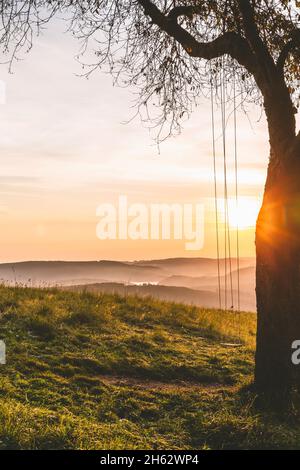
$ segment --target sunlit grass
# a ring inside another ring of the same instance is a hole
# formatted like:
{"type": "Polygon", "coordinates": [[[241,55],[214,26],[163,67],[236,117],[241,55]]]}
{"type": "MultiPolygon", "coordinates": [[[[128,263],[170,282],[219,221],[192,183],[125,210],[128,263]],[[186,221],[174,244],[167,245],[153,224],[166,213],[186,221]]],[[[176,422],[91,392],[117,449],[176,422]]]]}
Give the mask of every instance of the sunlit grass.
{"type": "Polygon", "coordinates": [[[256,314],[217,311],[134,297],[124,298],[112,295],[64,292],[59,290],[47,290],[0,287],[0,337],[7,343],[7,366],[0,366],[0,449],[53,449],[166,449],[213,448],[300,447],[299,427],[296,421],[281,420],[272,415],[258,413],[254,406],[255,397],[246,387],[252,382],[256,314]]]}

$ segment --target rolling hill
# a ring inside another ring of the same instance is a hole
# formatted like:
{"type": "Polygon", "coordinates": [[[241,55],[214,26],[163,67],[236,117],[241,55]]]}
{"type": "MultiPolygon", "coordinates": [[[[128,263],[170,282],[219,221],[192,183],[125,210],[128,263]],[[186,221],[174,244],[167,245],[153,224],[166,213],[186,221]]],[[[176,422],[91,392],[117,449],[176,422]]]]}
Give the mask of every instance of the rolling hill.
{"type": "MultiPolygon", "coordinates": [[[[217,308],[219,303],[217,291],[210,286],[206,286],[207,290],[199,290],[182,287],[178,285],[171,286],[146,284],[138,285],[128,285],[120,283],[107,283],[100,283],[63,287],[63,289],[67,289],[73,291],[86,291],[96,293],[105,293],[118,294],[123,296],[132,295],[136,295],[140,297],[149,297],[162,300],[182,303],[188,305],[194,305],[209,308],[217,308]]],[[[241,293],[240,298],[240,303],[244,311],[255,311],[255,297],[254,293],[250,294],[246,291],[241,293]]],[[[227,310],[231,310],[231,295],[227,294],[227,310]]],[[[235,289],[233,292],[233,300],[237,301],[237,293],[235,289]]],[[[225,291],[221,291],[223,300],[225,296],[225,291]]]]}
{"type": "Polygon", "coordinates": [[[239,325],[236,314],[129,296],[69,292],[53,289],[11,288],[1,286],[0,291],[0,338],[5,340],[7,349],[7,364],[0,367],[0,449],[213,449],[300,448],[300,425],[294,409],[291,417],[287,414],[282,418],[266,411],[262,412],[255,407],[255,396],[248,387],[252,380],[256,316],[250,313],[241,313],[239,325]]]}
{"type": "MultiPolygon", "coordinates": [[[[98,290],[107,292],[109,290],[118,292],[123,289],[121,285],[140,295],[152,295],[160,299],[177,301],[207,307],[219,307],[217,265],[217,260],[205,258],[175,258],[169,259],[127,262],[109,261],[74,262],[52,261],[33,261],[29,262],[0,264],[0,281],[7,285],[20,285],[49,287],[56,286],[98,285],[98,290]]],[[[255,261],[250,258],[241,258],[240,266],[241,309],[255,311],[256,307],[254,282],[255,278],[255,261]]],[[[237,260],[232,258],[232,275],[225,275],[225,260],[220,261],[223,307],[225,303],[225,285],[228,299],[227,307],[230,308],[232,302],[237,308],[237,260]],[[233,286],[233,302],[229,299],[231,282],[233,286]]]]}

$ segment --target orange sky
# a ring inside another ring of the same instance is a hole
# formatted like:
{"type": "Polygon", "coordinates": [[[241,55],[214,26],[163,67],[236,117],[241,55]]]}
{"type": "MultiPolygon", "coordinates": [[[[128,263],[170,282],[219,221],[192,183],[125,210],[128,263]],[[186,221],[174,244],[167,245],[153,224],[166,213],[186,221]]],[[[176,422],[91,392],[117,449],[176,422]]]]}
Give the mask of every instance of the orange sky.
{"type": "MultiPolygon", "coordinates": [[[[21,62],[15,64],[13,75],[9,75],[4,64],[0,70],[1,86],[6,88],[6,101],[0,105],[1,189],[1,262],[34,259],[132,259],[180,256],[216,256],[215,241],[212,158],[211,143],[210,103],[203,100],[189,121],[185,123],[182,134],[163,143],[159,154],[149,133],[138,120],[126,125],[122,123],[133,115],[131,90],[113,88],[109,76],[97,72],[88,81],[75,75],[81,71],[74,58],[78,45],[73,39],[63,34],[61,25],[53,24],[45,34],[36,40],[32,52],[21,62]],[[100,241],[96,236],[96,208],[100,203],[115,203],[120,195],[126,195],[131,203],[203,203],[205,208],[204,247],[198,252],[186,252],[183,241],[100,241]]],[[[268,140],[264,118],[258,122],[260,110],[249,107],[248,118],[240,111],[238,117],[238,141],[241,206],[239,212],[240,224],[241,255],[254,256],[254,223],[265,178],[268,155],[268,140]]],[[[234,186],[232,129],[229,125],[228,135],[229,189],[232,196],[234,186]]],[[[220,137],[217,143],[218,174],[221,200],[222,159],[220,137]]],[[[233,232],[236,213],[231,222],[233,232]]]]}

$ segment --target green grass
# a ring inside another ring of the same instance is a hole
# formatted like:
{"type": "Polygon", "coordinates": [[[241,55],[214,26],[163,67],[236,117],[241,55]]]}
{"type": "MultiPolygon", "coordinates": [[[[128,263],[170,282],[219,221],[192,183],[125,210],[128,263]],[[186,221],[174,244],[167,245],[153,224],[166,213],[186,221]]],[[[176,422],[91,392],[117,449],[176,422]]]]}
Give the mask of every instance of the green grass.
{"type": "Polygon", "coordinates": [[[0,367],[0,449],[165,449],[300,448],[300,428],[296,412],[285,416],[258,412],[255,406],[255,397],[248,386],[252,380],[256,319],[253,313],[241,313],[239,323],[237,314],[211,310],[133,297],[123,298],[118,296],[33,289],[0,287],[0,338],[5,340],[7,347],[7,365],[0,367]],[[239,337],[243,346],[235,347],[229,344],[239,342],[239,337]]]}

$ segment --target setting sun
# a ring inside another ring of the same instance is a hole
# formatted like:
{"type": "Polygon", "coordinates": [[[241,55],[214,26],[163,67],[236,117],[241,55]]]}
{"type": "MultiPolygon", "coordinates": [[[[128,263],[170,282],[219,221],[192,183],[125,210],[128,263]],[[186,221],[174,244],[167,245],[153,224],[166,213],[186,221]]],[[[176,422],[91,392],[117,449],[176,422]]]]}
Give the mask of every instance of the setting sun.
{"type": "MultiPolygon", "coordinates": [[[[229,224],[230,228],[238,228],[242,230],[255,227],[256,221],[260,207],[261,203],[259,199],[254,197],[239,197],[238,202],[233,198],[228,198],[228,216],[229,224]]],[[[225,202],[222,198],[219,202],[219,211],[221,211],[222,216],[221,221],[225,223],[225,202]]]]}

